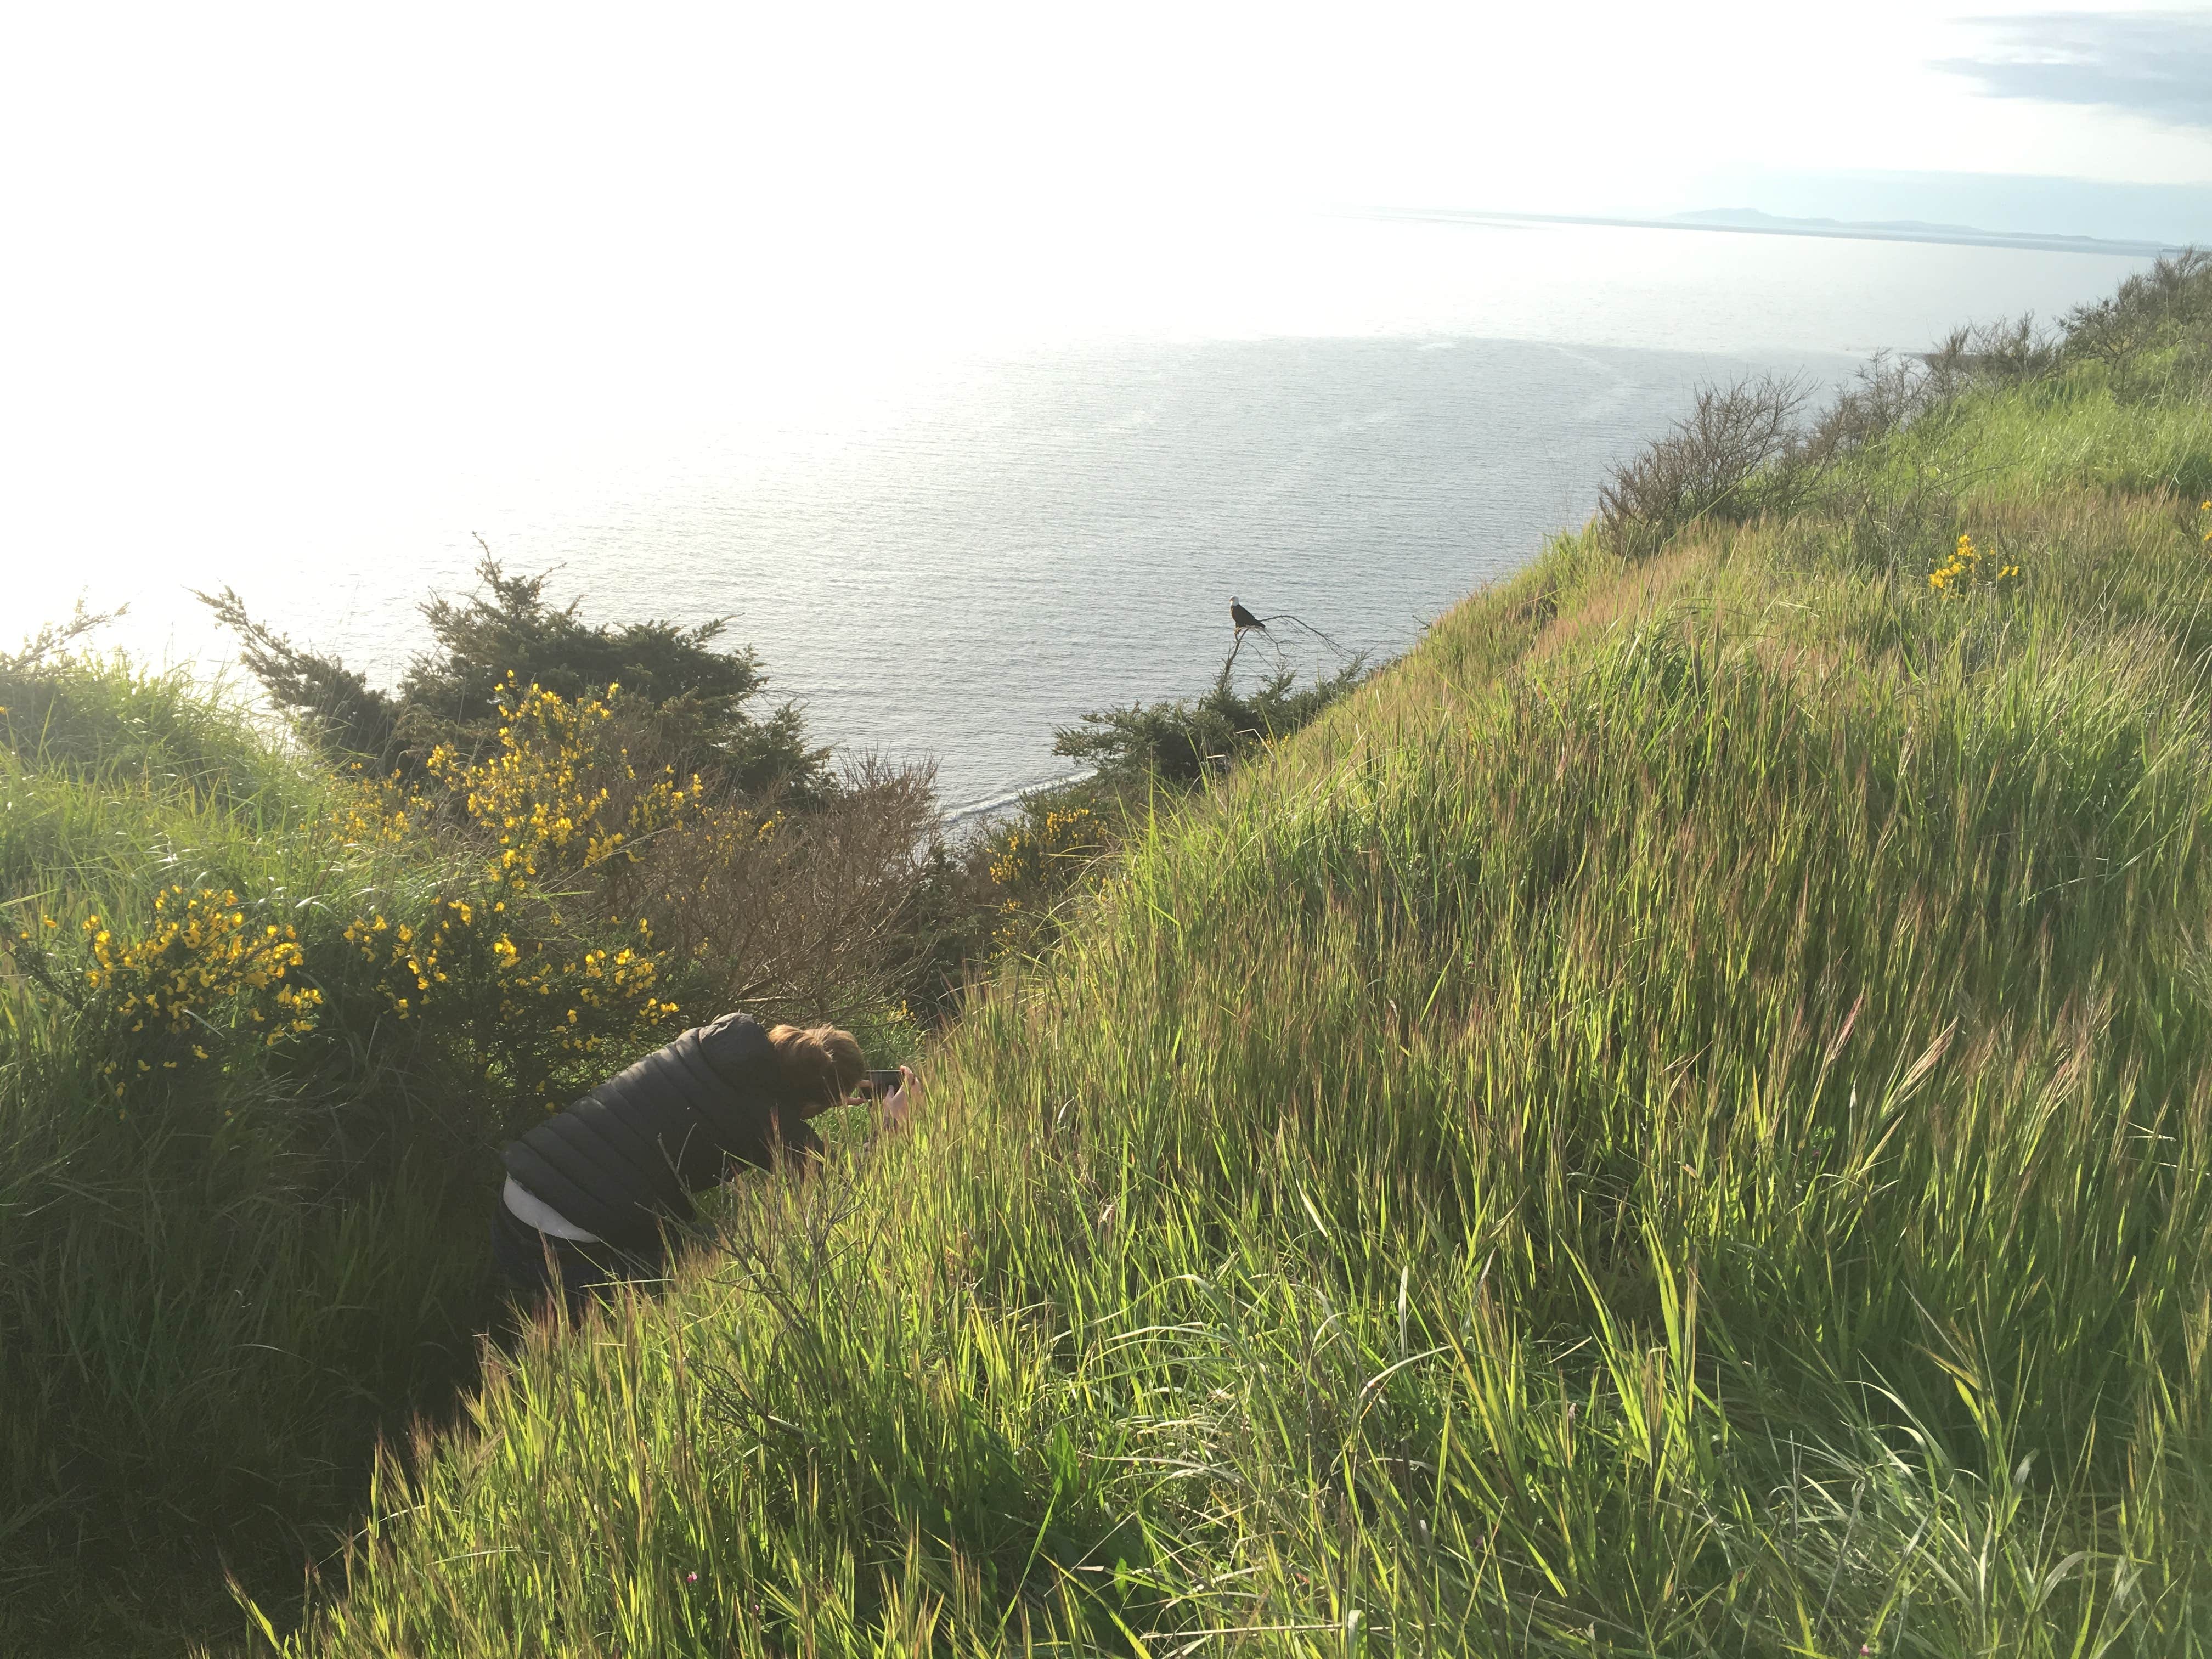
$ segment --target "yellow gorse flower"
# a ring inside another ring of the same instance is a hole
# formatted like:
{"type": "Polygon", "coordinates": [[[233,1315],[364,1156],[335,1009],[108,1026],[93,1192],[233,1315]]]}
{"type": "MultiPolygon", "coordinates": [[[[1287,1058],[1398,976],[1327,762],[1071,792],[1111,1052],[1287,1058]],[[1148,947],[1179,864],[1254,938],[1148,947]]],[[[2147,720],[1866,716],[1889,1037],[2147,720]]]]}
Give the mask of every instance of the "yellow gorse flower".
{"type": "Polygon", "coordinates": [[[570,701],[534,683],[525,688],[510,672],[501,694],[507,718],[497,732],[497,751],[481,760],[465,760],[447,744],[434,749],[425,765],[472,824],[497,844],[485,873],[495,884],[514,892],[614,862],[633,863],[638,842],[699,816],[704,791],[700,779],[680,780],[671,767],[643,777],[611,731],[619,684],[610,684],[604,696],[570,701]]]}
{"type": "MultiPolygon", "coordinates": [[[[551,1032],[554,1048],[581,1055],[632,1043],[661,1026],[681,1011],[659,995],[661,966],[648,949],[590,948],[573,956],[554,941],[516,939],[503,924],[507,905],[454,897],[437,899],[422,926],[392,925],[381,915],[355,918],[342,935],[372,975],[371,984],[396,1019],[412,1022],[446,1012],[491,1018],[504,1036],[529,1039],[551,1032]]],[[[640,937],[649,943],[650,930],[641,920],[640,937]]]]}
{"type": "Polygon", "coordinates": [[[1010,832],[988,868],[990,881],[1006,893],[998,907],[1004,919],[997,933],[1002,944],[1016,937],[1025,902],[1036,902],[1041,894],[1058,890],[1046,879],[1055,866],[1092,857],[1104,846],[1104,836],[1095,815],[1086,807],[1049,810],[1042,822],[1010,832]]]}
{"type": "Polygon", "coordinates": [[[2022,568],[2016,563],[2008,563],[1989,558],[1973,542],[1970,533],[1962,533],[1947,560],[1928,574],[1928,586],[1933,592],[1954,594],[1970,591],[1978,586],[1994,586],[2020,578],[2022,568]]]}
{"type": "MultiPolygon", "coordinates": [[[[468,1043],[487,1068],[525,1089],[537,1088],[560,1058],[633,1048],[680,1012],[661,995],[663,971],[648,923],[641,917],[629,943],[601,948],[568,934],[554,899],[590,881],[611,897],[653,837],[668,833],[754,839],[773,834],[774,820],[708,804],[701,780],[639,766],[622,742],[616,684],[599,696],[570,699],[509,673],[501,688],[495,741],[477,756],[441,744],[424,760],[428,796],[409,795],[398,777],[358,789],[339,828],[348,843],[365,847],[415,836],[435,817],[455,829],[478,860],[468,892],[442,892],[410,921],[375,912],[355,917],[343,935],[389,1018],[413,1030],[431,1026],[468,1043]]],[[[627,930],[628,905],[617,898],[610,925],[627,930]]]]}
{"type": "Polygon", "coordinates": [[[173,885],[155,894],[153,927],[137,938],[120,939],[99,915],[88,915],[79,925],[86,963],[82,975],[94,1015],[110,1029],[101,1073],[118,1097],[126,1092],[131,1078],[214,1061],[217,1040],[250,1034],[260,1046],[270,1047],[315,1029],[323,1003],[322,991],[291,979],[305,961],[295,928],[288,925],[249,923],[240,897],[233,890],[173,885]]]}
{"type": "Polygon", "coordinates": [[[1080,806],[1048,811],[1042,824],[1030,831],[1016,830],[1009,836],[988,869],[993,884],[1004,887],[1020,886],[1036,878],[1054,860],[1088,856],[1101,844],[1097,822],[1089,809],[1080,806]]]}
{"type": "Polygon", "coordinates": [[[357,763],[327,827],[343,844],[354,847],[399,846],[428,824],[435,811],[434,802],[406,789],[398,771],[380,781],[368,781],[357,763]]]}

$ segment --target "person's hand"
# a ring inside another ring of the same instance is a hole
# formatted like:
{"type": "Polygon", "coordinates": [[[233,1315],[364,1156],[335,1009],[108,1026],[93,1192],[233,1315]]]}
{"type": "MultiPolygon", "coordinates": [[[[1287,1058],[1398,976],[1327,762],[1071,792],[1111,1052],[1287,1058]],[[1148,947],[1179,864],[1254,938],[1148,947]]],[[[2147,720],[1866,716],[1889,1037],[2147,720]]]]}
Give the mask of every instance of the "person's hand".
{"type": "Polygon", "coordinates": [[[912,1068],[901,1065],[901,1085],[881,1102],[879,1115],[881,1123],[886,1129],[902,1126],[921,1092],[918,1078],[912,1068]]]}

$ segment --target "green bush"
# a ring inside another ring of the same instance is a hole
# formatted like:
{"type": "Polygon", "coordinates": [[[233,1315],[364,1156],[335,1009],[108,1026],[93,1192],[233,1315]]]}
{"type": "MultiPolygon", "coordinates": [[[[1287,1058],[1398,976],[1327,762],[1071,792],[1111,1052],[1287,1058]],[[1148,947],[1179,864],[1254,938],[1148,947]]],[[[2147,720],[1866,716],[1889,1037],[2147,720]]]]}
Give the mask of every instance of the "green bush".
{"type": "Polygon", "coordinates": [[[1084,714],[1079,726],[1056,731],[1053,752],[1092,767],[1103,783],[1121,791],[1159,786],[1184,790],[1224,773],[1257,750],[1294,735],[1364,681],[1370,669],[1361,658],[1301,688],[1293,672],[1281,669],[1246,690],[1237,689],[1225,664],[1209,690],[1194,700],[1133,704],[1084,714]]]}
{"type": "Polygon", "coordinates": [[[1066,903],[1117,847],[1163,812],[1172,813],[1238,765],[1293,735],[1357,688],[1370,672],[1364,658],[1301,687],[1291,672],[1278,672],[1243,690],[1231,678],[1235,653],[1199,697],[1093,711],[1055,733],[1054,753],[1088,764],[1091,773],[1073,781],[1030,793],[1007,813],[963,839],[937,838],[917,875],[904,921],[902,986],[903,999],[941,1018],[955,1013],[965,987],[1007,952],[1038,949],[1053,937],[1054,921],[1068,915],[1066,903]]]}
{"type": "Polygon", "coordinates": [[[744,794],[775,792],[796,805],[812,803],[836,788],[826,750],[808,745],[799,708],[789,702],[761,715],[749,707],[764,690],[765,678],[751,650],[720,648],[726,617],[689,627],[659,620],[617,625],[582,622],[577,600],[556,609],[544,598],[547,576],[510,576],[488,553],[476,571],[484,591],[459,601],[435,595],[420,607],[434,643],[412,659],[395,692],[379,690],[337,659],[301,647],[253,620],[234,590],[201,598],[242,640],[245,662],[273,702],[337,755],[368,757],[380,775],[395,766],[419,767],[441,744],[471,754],[494,745],[513,684],[541,688],[572,702],[617,685],[649,715],[659,752],[682,775],[698,771],[744,794]]]}

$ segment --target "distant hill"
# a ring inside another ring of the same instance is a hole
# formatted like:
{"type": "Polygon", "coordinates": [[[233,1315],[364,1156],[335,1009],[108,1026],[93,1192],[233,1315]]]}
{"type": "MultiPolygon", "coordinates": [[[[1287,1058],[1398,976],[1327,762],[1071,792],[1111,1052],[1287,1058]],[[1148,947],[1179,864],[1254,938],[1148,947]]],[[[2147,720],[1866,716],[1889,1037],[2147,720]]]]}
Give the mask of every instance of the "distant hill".
{"type": "Polygon", "coordinates": [[[1912,220],[1849,221],[1822,216],[1798,217],[1775,215],[1753,209],[1720,209],[1688,211],[1669,216],[1677,222],[1717,228],[1790,232],[1814,229],[1827,232],[1851,232],[1863,234],[1895,232],[1978,237],[2007,233],[1991,233],[1961,225],[1912,220]]]}
{"type": "Polygon", "coordinates": [[[2180,251],[2178,245],[2162,242],[2019,232],[1991,232],[1965,226],[1911,221],[1842,221],[1826,218],[1791,218],[1749,209],[1698,210],[1663,216],[1571,215],[1455,209],[1386,209],[1368,210],[1380,217],[1475,223],[1545,223],[1916,242],[2085,252],[2142,257],[2180,251]]]}

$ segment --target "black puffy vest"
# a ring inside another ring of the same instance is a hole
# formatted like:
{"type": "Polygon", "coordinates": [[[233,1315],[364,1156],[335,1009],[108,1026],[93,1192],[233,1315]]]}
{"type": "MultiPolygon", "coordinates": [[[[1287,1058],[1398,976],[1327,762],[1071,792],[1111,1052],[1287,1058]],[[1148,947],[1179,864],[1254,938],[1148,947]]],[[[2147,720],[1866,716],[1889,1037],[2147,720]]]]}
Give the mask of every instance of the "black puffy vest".
{"type": "Polygon", "coordinates": [[[665,1224],[690,1222],[694,1215],[690,1195],[721,1180],[732,1164],[767,1167],[777,1155],[819,1152],[819,1138],[788,1109],[778,1142],[775,1108],[787,1102],[782,1076],[765,1032],[753,1018],[734,1013],[684,1033],[507,1146],[501,1158],[509,1175],[564,1217],[614,1246],[657,1255],[665,1224]]]}

